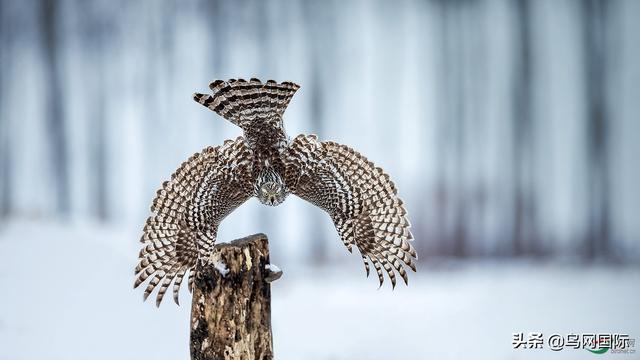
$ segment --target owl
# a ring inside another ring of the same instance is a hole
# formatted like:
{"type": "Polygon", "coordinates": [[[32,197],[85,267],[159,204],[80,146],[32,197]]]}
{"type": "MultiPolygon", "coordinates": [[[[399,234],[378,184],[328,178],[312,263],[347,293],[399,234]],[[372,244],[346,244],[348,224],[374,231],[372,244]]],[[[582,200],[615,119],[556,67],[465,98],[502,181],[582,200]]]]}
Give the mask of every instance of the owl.
{"type": "Polygon", "coordinates": [[[299,86],[291,82],[233,79],[226,81],[216,80],[210,84],[211,94],[194,93],[194,100],[241,128],[244,134],[234,140],[227,140],[220,146],[206,148],[185,161],[159,189],[151,207],[151,213],[144,226],[134,288],[148,280],[144,295],[145,300],[157,287],[156,306],[160,304],[168,288],[172,285],[174,301],[178,304],[179,288],[186,276],[191,291],[198,262],[208,259],[215,243],[218,226],[225,217],[251,197],[256,197],[263,205],[276,206],[281,204],[291,193],[321,208],[329,214],[343,243],[350,252],[356,247],[362,257],[367,276],[372,265],[382,286],[385,272],[395,288],[397,274],[408,284],[407,268],[415,270],[416,252],[411,244],[412,236],[406,211],[394,184],[385,172],[356,151],[344,145],[329,141],[319,141],[315,135],[299,135],[293,139],[288,138],[284,128],[283,114],[299,86]]]}

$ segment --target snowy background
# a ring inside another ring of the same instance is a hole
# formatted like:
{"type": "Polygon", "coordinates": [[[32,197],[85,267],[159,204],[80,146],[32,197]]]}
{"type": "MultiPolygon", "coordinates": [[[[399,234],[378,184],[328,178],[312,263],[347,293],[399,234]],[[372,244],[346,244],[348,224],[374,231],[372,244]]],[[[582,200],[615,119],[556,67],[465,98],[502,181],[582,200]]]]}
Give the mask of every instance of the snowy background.
{"type": "Polygon", "coordinates": [[[354,147],[390,173],[408,207],[420,261],[408,287],[377,289],[376,280],[366,279],[359,256],[348,256],[326,214],[294,197],[277,208],[264,208],[253,198],[226,219],[218,233],[221,242],[263,231],[270,236],[272,259],[285,273],[273,286],[273,328],[277,359],[455,359],[586,358],[596,356],[585,351],[513,350],[512,332],[574,333],[620,332],[640,340],[640,66],[640,1],[630,0],[554,0],[250,1],[0,0],[0,289],[0,359],[181,359],[188,358],[188,307],[167,303],[158,310],[132,288],[140,231],[156,189],[192,153],[241,134],[240,130],[191,100],[192,92],[206,90],[210,80],[242,77],[296,81],[301,86],[284,118],[289,134],[310,133],[354,147]]]}

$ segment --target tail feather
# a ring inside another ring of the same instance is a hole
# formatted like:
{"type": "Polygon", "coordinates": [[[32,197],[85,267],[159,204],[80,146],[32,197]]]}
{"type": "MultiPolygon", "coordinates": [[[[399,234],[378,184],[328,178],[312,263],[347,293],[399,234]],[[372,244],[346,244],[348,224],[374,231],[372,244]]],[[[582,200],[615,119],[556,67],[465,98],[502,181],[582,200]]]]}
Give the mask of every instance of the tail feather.
{"type": "Polygon", "coordinates": [[[248,80],[240,79],[231,79],[227,81],[217,80],[208,85],[212,91],[212,95],[195,93],[193,97],[195,101],[212,110],[231,122],[245,129],[246,122],[250,122],[257,118],[271,118],[276,117],[281,119],[292,97],[300,86],[291,82],[278,83],[271,79],[264,83],[255,78],[248,80]]]}

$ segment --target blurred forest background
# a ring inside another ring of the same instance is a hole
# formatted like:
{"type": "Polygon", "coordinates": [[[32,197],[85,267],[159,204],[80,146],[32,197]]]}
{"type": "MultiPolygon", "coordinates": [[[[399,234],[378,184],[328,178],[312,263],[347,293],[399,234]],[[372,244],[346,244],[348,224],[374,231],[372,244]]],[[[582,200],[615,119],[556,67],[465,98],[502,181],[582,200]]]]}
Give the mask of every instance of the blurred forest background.
{"type": "Polygon", "coordinates": [[[132,288],[141,232],[156,190],[186,158],[203,148],[240,135],[242,131],[192,100],[192,92],[206,92],[211,80],[243,77],[294,81],[301,86],[284,117],[289,136],[307,132],[354,147],[390,174],[408,208],[420,260],[408,286],[377,288],[377,280],[365,278],[360,256],[348,256],[327,214],[293,196],[277,208],[266,208],[253,198],[222,222],[218,241],[227,241],[262,231],[270,237],[271,261],[283,269],[285,277],[272,284],[272,314],[275,354],[280,359],[473,359],[585,358],[586,349],[514,351],[511,337],[514,332],[573,333],[626,333],[640,339],[640,52],[640,1],[634,0],[267,0],[58,0],[0,0],[0,289],[0,359],[84,359],[189,358],[189,296],[184,286],[179,308],[167,300],[159,311],[132,288]]]}
{"type": "MultiPolygon", "coordinates": [[[[509,1],[215,1],[29,0],[0,2],[0,212],[2,219],[22,218],[105,223],[132,229],[141,227],[156,189],[190,154],[240,134],[240,130],[190,100],[192,92],[205,90],[211,80],[243,77],[294,81],[302,85],[284,119],[290,136],[306,131],[356,148],[391,174],[408,206],[418,249],[423,260],[433,256],[551,256],[638,262],[640,258],[640,160],[640,41],[639,1],[509,1]]],[[[284,210],[263,209],[254,202],[243,207],[221,234],[222,241],[258,230],[269,234],[287,257],[322,261],[344,255],[329,220],[322,212],[301,201],[289,201],[284,210]]]]}

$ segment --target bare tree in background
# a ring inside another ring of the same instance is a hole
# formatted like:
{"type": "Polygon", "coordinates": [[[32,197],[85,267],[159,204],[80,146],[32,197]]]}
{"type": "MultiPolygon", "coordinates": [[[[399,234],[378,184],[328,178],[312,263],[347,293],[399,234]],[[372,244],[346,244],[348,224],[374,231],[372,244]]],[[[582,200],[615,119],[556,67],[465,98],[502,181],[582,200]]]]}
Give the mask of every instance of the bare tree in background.
{"type": "Polygon", "coordinates": [[[42,0],[40,4],[40,17],[45,65],[45,80],[42,85],[46,88],[45,108],[47,113],[46,124],[49,145],[50,167],[54,181],[56,208],[57,214],[68,215],[70,208],[68,152],[67,146],[65,116],[63,105],[64,101],[64,92],[62,86],[60,56],[59,26],[60,10],[61,2],[54,0],[42,0]]]}
{"type": "Polygon", "coordinates": [[[12,31],[13,31],[12,17],[6,15],[6,4],[0,1],[0,62],[1,66],[0,71],[0,118],[5,119],[0,122],[0,218],[4,218],[11,214],[11,193],[12,189],[11,172],[11,150],[10,121],[4,117],[7,116],[5,107],[7,82],[5,72],[11,74],[11,66],[7,52],[11,50],[12,31]]]}
{"type": "Polygon", "coordinates": [[[226,9],[222,0],[214,0],[210,1],[206,1],[204,5],[206,6],[209,30],[214,44],[210,46],[211,52],[210,58],[211,66],[209,71],[214,75],[219,74],[227,67],[227,55],[224,51],[229,48],[228,19],[226,9]]]}
{"type": "Polygon", "coordinates": [[[177,120],[169,117],[172,90],[170,86],[173,76],[177,76],[171,56],[176,51],[174,41],[176,11],[181,8],[173,1],[164,1],[162,6],[144,6],[144,2],[124,2],[131,6],[136,5],[138,9],[143,9],[142,17],[136,24],[138,30],[144,35],[144,60],[139,69],[142,74],[141,79],[140,100],[144,105],[143,127],[146,134],[145,139],[145,164],[147,168],[143,173],[145,177],[145,183],[148,188],[153,189],[157,187],[158,178],[149,175],[157,174],[159,169],[165,169],[165,162],[160,155],[167,149],[166,134],[171,128],[171,124],[177,120]]]}
{"type": "Polygon", "coordinates": [[[467,253],[476,256],[486,255],[490,250],[487,239],[487,195],[486,170],[477,165],[486,161],[486,150],[491,140],[487,127],[486,103],[488,99],[487,92],[487,86],[489,79],[487,72],[487,49],[488,45],[486,16],[478,16],[482,11],[482,3],[475,1],[469,3],[462,21],[468,40],[464,57],[466,66],[465,73],[468,78],[464,96],[468,99],[468,109],[466,113],[466,140],[469,145],[466,150],[467,163],[472,172],[463,175],[472,180],[465,185],[467,219],[468,224],[467,241],[467,253]]]}
{"type": "Polygon", "coordinates": [[[446,165],[447,161],[448,128],[450,127],[448,120],[450,116],[450,108],[449,104],[452,94],[450,77],[451,69],[449,24],[451,15],[449,9],[450,3],[443,1],[438,1],[440,13],[439,19],[442,51],[440,52],[439,63],[442,69],[438,80],[442,89],[438,94],[440,97],[438,103],[439,104],[436,128],[437,133],[436,140],[437,144],[435,148],[437,153],[435,157],[436,161],[437,177],[435,188],[434,201],[434,205],[435,209],[433,226],[436,239],[436,247],[433,252],[440,254],[446,254],[448,241],[447,215],[449,206],[450,206],[446,175],[447,169],[446,165]]]}
{"type": "Polygon", "coordinates": [[[438,120],[437,128],[438,134],[438,173],[439,179],[436,185],[436,222],[439,245],[437,251],[442,254],[457,256],[467,256],[467,201],[464,186],[464,175],[466,145],[464,140],[466,108],[463,90],[465,80],[463,54],[465,43],[461,9],[467,5],[463,2],[440,1],[439,5],[442,12],[441,21],[441,35],[442,53],[441,64],[443,71],[440,81],[442,88],[441,114],[438,120]]]}
{"type": "Polygon", "coordinates": [[[526,0],[518,0],[513,3],[515,7],[515,21],[517,25],[515,41],[515,62],[513,82],[513,105],[512,158],[513,162],[511,166],[513,183],[512,188],[513,211],[514,211],[512,240],[513,244],[513,254],[517,256],[534,253],[537,227],[535,216],[536,210],[536,200],[533,184],[535,143],[534,138],[535,134],[533,120],[532,91],[534,78],[533,73],[531,19],[531,2],[526,0]]]}
{"type": "Polygon", "coordinates": [[[451,106],[452,120],[452,130],[451,137],[454,145],[453,190],[454,210],[452,228],[452,246],[451,251],[452,255],[460,257],[467,255],[468,211],[468,203],[466,195],[468,189],[465,186],[465,174],[467,149],[465,140],[468,106],[465,96],[465,84],[466,80],[465,65],[465,52],[468,40],[464,15],[465,7],[470,6],[466,1],[454,3],[455,8],[452,14],[452,26],[451,31],[453,52],[450,58],[454,65],[451,72],[452,78],[451,106]]]}
{"type": "MultiPolygon", "coordinates": [[[[440,231],[441,221],[441,214],[438,207],[438,190],[440,181],[438,181],[430,187],[422,186],[416,193],[415,197],[418,204],[424,204],[424,206],[418,206],[415,212],[415,218],[423,220],[412,223],[412,232],[416,239],[424,239],[413,241],[421,261],[437,253],[440,245],[438,229],[440,231]]],[[[429,10],[435,7],[433,4],[420,1],[416,1],[419,11],[416,12],[418,27],[413,39],[416,43],[410,43],[409,46],[415,46],[418,50],[417,54],[419,63],[425,63],[433,55],[428,44],[420,34],[427,33],[434,27],[428,20],[428,16],[429,10]]],[[[434,81],[433,77],[429,74],[420,78],[419,85],[417,91],[422,94],[428,92],[429,88],[434,81]]],[[[427,123],[429,120],[429,113],[425,111],[419,118],[422,123],[427,123]]],[[[426,137],[429,135],[427,130],[428,126],[421,126],[422,135],[426,137]]],[[[430,165],[426,162],[417,165],[423,167],[430,165]]],[[[441,53],[436,59],[443,59],[441,53]]],[[[414,9],[410,7],[407,11],[413,11],[414,9]]],[[[437,161],[436,165],[441,164],[441,161],[437,161]]]]}
{"type": "Polygon", "coordinates": [[[101,12],[102,7],[79,0],[76,5],[80,15],[81,40],[86,51],[84,54],[91,65],[88,72],[85,76],[87,90],[91,95],[92,102],[86,107],[89,121],[88,132],[90,149],[89,154],[91,171],[89,188],[91,203],[91,210],[99,220],[105,220],[109,217],[107,202],[109,196],[107,186],[108,177],[107,170],[107,145],[106,106],[105,102],[107,98],[105,72],[107,71],[105,62],[108,55],[105,50],[106,39],[113,30],[106,25],[109,20],[108,14],[101,12]]]}
{"type": "Polygon", "coordinates": [[[588,257],[592,259],[598,256],[606,257],[611,255],[610,246],[610,214],[609,193],[610,186],[609,171],[608,126],[610,119],[608,119],[606,87],[607,83],[606,64],[606,48],[607,8],[611,2],[602,0],[582,0],[583,22],[585,85],[585,95],[587,110],[587,123],[588,179],[588,201],[589,213],[586,243],[586,252],[588,257]]]}

